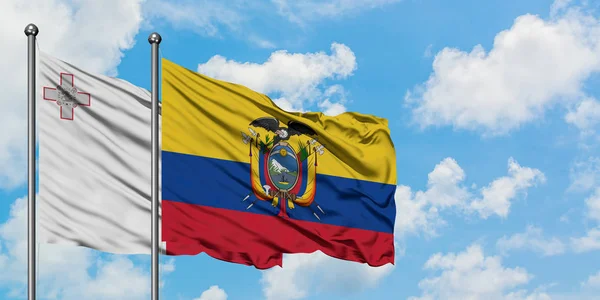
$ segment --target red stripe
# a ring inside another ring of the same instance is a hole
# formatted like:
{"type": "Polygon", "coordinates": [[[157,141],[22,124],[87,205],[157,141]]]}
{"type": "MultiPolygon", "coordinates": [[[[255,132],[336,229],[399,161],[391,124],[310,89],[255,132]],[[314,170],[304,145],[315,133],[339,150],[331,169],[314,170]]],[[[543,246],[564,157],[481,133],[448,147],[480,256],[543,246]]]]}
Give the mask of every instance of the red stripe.
{"type": "Polygon", "coordinates": [[[282,266],[282,253],[278,254],[274,253],[269,256],[265,254],[258,255],[254,255],[251,253],[244,253],[232,251],[227,251],[214,244],[206,247],[194,241],[180,239],[178,242],[167,242],[167,255],[196,255],[204,252],[213,258],[228,262],[253,266],[253,265],[258,269],[264,270],[276,266],[282,266]]]}
{"type": "Polygon", "coordinates": [[[267,269],[278,265],[282,266],[282,253],[311,253],[319,250],[328,255],[340,259],[365,263],[375,267],[394,262],[394,251],[393,234],[344,227],[256,214],[171,201],[162,200],[162,237],[167,243],[167,255],[194,255],[204,252],[214,258],[230,262],[254,266],[259,269],[267,269]]]}

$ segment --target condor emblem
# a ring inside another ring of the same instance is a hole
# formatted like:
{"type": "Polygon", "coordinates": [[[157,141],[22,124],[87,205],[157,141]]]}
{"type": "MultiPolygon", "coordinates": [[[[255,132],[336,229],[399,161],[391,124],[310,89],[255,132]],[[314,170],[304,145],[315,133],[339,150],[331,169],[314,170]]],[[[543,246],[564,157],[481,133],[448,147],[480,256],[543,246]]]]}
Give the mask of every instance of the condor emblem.
{"type": "MultiPolygon", "coordinates": [[[[302,123],[294,121],[289,121],[286,126],[280,126],[280,121],[272,117],[263,117],[250,122],[249,133],[242,132],[242,141],[249,146],[249,152],[251,168],[250,177],[252,192],[257,198],[247,206],[248,210],[258,201],[270,201],[274,207],[280,206],[278,216],[287,217],[286,208],[295,209],[296,205],[304,209],[310,209],[315,217],[320,220],[319,212],[321,216],[325,214],[322,208],[315,202],[317,157],[324,154],[324,146],[317,141],[317,134],[313,129],[302,123]],[[260,131],[264,132],[264,139],[262,136],[260,131]]],[[[251,195],[247,195],[242,201],[246,201],[251,195]]]]}

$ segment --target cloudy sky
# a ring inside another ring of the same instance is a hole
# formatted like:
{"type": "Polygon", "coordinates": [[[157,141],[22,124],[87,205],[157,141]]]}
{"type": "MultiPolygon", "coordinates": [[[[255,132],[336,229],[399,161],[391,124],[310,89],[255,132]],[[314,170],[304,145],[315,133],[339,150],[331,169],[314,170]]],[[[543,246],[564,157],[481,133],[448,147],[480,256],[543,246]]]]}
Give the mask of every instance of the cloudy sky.
{"type": "MultiPolygon", "coordinates": [[[[145,0],[3,0],[0,6],[1,47],[0,100],[0,299],[18,299],[26,296],[26,39],[22,31],[27,23],[34,22],[40,27],[39,49],[91,71],[119,77],[149,89],[149,34],[157,30],[163,38],[161,55],[185,67],[266,93],[286,110],[321,111],[333,115],[346,111],[357,111],[388,118],[396,149],[398,175],[396,228],[397,264],[378,268],[332,259],[320,254],[285,256],[284,269],[278,267],[265,271],[215,260],[203,254],[191,257],[161,257],[161,299],[225,300],[366,299],[590,299],[600,294],[600,44],[600,3],[589,0],[470,1],[418,0],[229,0],[145,0]]],[[[39,252],[39,299],[149,299],[149,256],[114,256],[82,248],[41,245],[39,252]]]]}

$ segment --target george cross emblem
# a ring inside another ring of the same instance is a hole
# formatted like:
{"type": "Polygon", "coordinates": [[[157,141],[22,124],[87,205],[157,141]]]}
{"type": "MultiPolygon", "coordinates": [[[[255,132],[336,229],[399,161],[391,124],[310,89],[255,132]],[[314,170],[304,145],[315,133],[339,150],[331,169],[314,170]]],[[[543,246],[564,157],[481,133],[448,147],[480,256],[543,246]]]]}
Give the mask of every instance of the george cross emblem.
{"type": "Polygon", "coordinates": [[[43,100],[54,101],[60,106],[60,118],[64,120],[74,120],[74,108],[78,106],[91,106],[91,95],[88,93],[78,91],[74,84],[74,74],[60,73],[60,84],[56,88],[44,87],[43,90],[43,100]]]}

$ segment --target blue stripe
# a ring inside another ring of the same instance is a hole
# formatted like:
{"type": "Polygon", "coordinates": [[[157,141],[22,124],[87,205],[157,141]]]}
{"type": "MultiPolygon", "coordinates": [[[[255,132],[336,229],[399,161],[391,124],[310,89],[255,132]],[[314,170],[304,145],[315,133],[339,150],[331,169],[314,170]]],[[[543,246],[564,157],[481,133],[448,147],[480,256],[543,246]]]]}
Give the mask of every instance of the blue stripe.
{"type": "MultiPolygon", "coordinates": [[[[250,164],[183,154],[172,152],[162,151],[162,199],[186,203],[266,215],[277,215],[280,206],[274,207],[268,202],[258,200],[250,209],[245,209],[256,199],[253,195],[250,182],[250,164]],[[246,195],[251,195],[248,199],[242,202],[246,195]]],[[[393,233],[396,208],[394,201],[395,185],[371,182],[327,175],[317,174],[317,183],[315,201],[310,208],[298,207],[286,210],[291,218],[299,220],[316,222],[388,233],[393,233]],[[315,205],[319,205],[325,213],[324,216],[315,205]],[[317,213],[321,220],[317,220],[313,213],[317,213]]]]}

